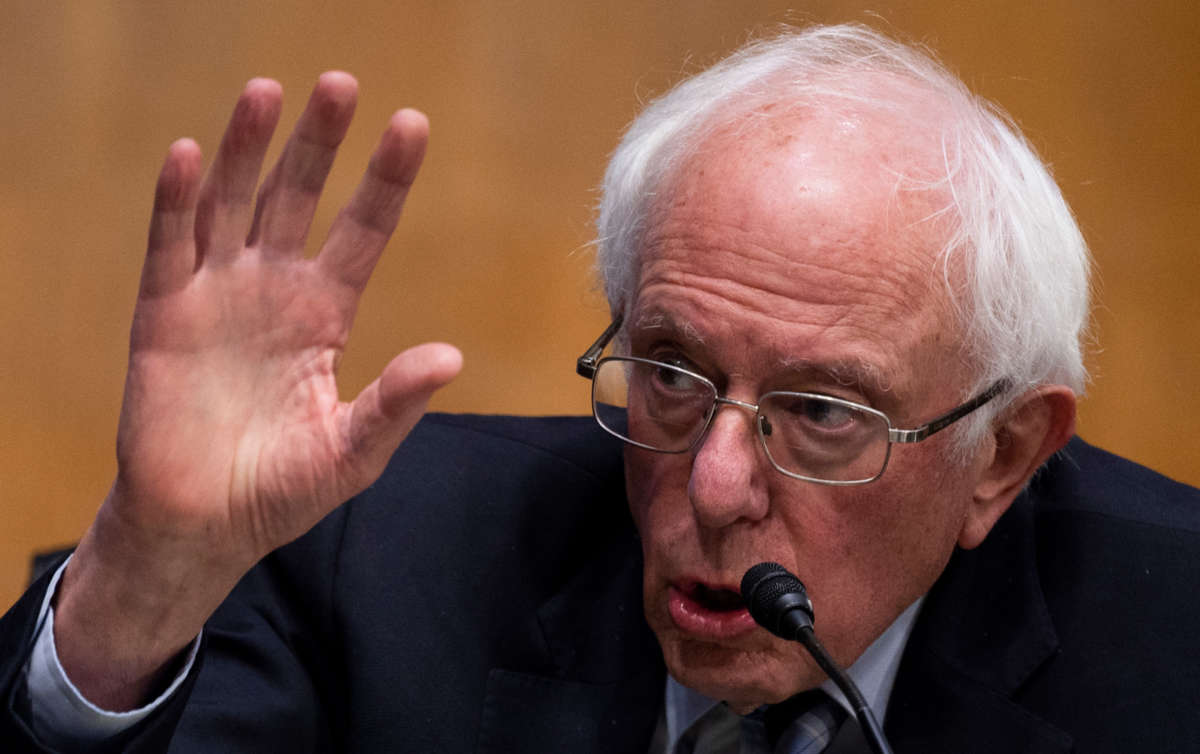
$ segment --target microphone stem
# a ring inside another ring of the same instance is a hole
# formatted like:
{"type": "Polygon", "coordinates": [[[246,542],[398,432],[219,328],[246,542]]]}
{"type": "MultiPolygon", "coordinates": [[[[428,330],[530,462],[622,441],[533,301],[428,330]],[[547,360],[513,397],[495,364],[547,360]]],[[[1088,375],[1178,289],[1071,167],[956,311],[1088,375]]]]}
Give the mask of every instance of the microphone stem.
{"type": "Polygon", "coordinates": [[[800,627],[796,634],[796,640],[803,644],[820,667],[845,695],[854,709],[855,715],[874,754],[893,754],[870,707],[855,684],[833,660],[813,632],[812,625],[800,627]]]}

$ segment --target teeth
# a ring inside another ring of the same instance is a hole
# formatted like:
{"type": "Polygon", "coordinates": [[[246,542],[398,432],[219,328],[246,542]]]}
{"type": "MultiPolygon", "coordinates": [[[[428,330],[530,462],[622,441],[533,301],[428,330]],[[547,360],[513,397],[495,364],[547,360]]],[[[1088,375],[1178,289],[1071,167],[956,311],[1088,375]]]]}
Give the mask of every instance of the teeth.
{"type": "Polygon", "coordinates": [[[739,594],[731,590],[723,589],[712,589],[702,584],[696,586],[693,597],[708,609],[716,611],[730,611],[742,608],[744,604],[739,594]]]}

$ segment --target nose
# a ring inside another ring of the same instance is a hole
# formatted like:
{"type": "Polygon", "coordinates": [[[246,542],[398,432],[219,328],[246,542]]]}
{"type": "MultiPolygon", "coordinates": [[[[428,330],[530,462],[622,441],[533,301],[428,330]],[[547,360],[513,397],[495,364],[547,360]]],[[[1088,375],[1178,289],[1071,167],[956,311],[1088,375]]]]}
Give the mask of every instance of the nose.
{"type": "Polygon", "coordinates": [[[706,528],[721,528],[739,520],[758,521],[767,515],[769,503],[765,478],[767,461],[757,438],[755,427],[756,418],[751,406],[736,401],[718,406],[707,432],[694,454],[688,490],[690,500],[698,522],[706,528]]]}

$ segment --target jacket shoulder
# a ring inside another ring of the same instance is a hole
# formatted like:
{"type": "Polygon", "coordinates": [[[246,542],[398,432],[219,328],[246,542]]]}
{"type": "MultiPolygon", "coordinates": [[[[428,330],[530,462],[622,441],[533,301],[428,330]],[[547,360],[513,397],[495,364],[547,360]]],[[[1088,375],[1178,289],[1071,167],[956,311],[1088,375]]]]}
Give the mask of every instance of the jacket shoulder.
{"type": "Polygon", "coordinates": [[[434,413],[426,416],[401,448],[399,456],[403,461],[405,451],[427,448],[461,452],[465,450],[502,454],[573,465],[582,473],[603,477],[620,472],[621,443],[601,429],[590,416],[525,416],[434,413]]]}
{"type": "Polygon", "coordinates": [[[1023,698],[1032,708],[1053,711],[1060,725],[1073,732],[1080,750],[1097,750],[1108,742],[1118,749],[1148,751],[1194,750],[1200,743],[1194,700],[1200,692],[1200,672],[1188,661],[1200,623],[1200,604],[1189,596],[1200,566],[1200,491],[1076,439],[1030,488],[1037,522],[1036,563],[1047,610],[1060,644],[1055,657],[1030,684],[1023,698]],[[1126,709],[1129,717],[1107,715],[1105,710],[1126,709]]]}
{"type": "Polygon", "coordinates": [[[1200,490],[1174,480],[1145,467],[1075,438],[1041,470],[1030,484],[1029,493],[1039,514],[1094,514],[1118,520],[1200,533],[1200,490]]]}

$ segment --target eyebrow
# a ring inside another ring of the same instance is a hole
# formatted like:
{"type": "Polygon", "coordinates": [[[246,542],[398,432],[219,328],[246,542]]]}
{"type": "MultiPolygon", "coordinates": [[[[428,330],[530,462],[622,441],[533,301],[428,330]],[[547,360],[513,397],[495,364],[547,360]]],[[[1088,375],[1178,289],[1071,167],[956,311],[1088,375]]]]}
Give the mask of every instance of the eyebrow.
{"type": "MultiPolygon", "coordinates": [[[[806,378],[817,377],[839,386],[869,388],[882,393],[891,392],[891,382],[885,371],[876,364],[862,359],[851,358],[820,362],[798,357],[782,356],[772,367],[806,378]]],[[[681,321],[659,310],[641,313],[628,329],[630,335],[634,331],[649,331],[660,330],[693,346],[704,346],[705,339],[700,331],[689,321],[681,321]]]]}
{"type": "Polygon", "coordinates": [[[816,362],[805,359],[784,357],[778,364],[783,369],[801,375],[820,375],[839,386],[869,388],[882,393],[890,392],[892,385],[885,372],[876,364],[859,359],[844,359],[831,362],[816,362]]]}
{"type": "Polygon", "coordinates": [[[629,331],[662,330],[693,345],[703,345],[705,341],[704,337],[694,325],[687,321],[682,322],[664,313],[658,312],[649,312],[640,314],[635,322],[630,323],[629,331]]]}

